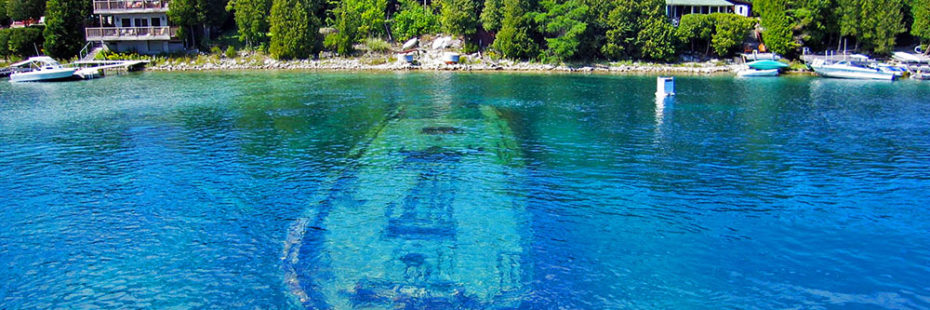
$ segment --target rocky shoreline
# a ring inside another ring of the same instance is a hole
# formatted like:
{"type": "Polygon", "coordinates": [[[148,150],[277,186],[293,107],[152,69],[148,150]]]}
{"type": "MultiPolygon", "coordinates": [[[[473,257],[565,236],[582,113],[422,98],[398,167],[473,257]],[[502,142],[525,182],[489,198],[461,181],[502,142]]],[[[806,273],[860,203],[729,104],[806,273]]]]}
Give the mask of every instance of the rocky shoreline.
{"type": "Polygon", "coordinates": [[[300,60],[282,61],[269,58],[258,59],[245,57],[234,58],[214,57],[207,61],[198,61],[170,60],[158,62],[146,69],[152,71],[216,71],[239,70],[309,70],[332,71],[452,71],[485,72],[497,71],[512,72],[570,72],[593,73],[644,73],[667,74],[712,74],[734,72],[739,66],[730,64],[722,65],[717,62],[700,62],[672,64],[639,63],[612,65],[601,64],[581,65],[555,65],[504,60],[496,61],[482,58],[478,55],[463,55],[464,63],[447,64],[434,58],[421,57],[416,63],[406,63],[401,57],[381,56],[366,56],[355,58],[332,58],[317,60],[300,60]]]}

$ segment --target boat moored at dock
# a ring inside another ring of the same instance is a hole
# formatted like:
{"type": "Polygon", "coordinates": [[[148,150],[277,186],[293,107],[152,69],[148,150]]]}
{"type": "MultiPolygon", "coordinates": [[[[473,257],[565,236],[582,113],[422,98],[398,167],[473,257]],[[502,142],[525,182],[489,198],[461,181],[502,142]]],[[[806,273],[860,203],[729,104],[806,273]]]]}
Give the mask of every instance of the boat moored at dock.
{"type": "Polygon", "coordinates": [[[894,80],[897,76],[895,72],[891,72],[875,68],[871,68],[864,64],[846,60],[829,63],[822,59],[816,59],[809,65],[812,70],[823,77],[835,78],[852,79],[887,80],[894,80]]]}
{"type": "Polygon", "coordinates": [[[776,69],[761,70],[748,68],[737,72],[737,77],[773,77],[778,76],[780,70],[776,69]]]}
{"type": "Polygon", "coordinates": [[[26,82],[53,81],[73,79],[78,68],[69,67],[65,67],[52,58],[47,56],[31,57],[24,61],[12,64],[13,71],[10,75],[10,82],[26,82]]]}

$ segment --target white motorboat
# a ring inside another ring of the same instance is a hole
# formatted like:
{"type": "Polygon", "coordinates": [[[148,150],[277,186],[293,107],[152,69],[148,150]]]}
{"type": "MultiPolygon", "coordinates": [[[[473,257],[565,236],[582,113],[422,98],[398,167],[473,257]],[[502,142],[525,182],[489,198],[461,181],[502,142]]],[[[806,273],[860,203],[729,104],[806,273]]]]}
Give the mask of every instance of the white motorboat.
{"type": "Polygon", "coordinates": [[[921,80],[930,80],[930,66],[920,66],[911,76],[912,79],[921,80]]]}
{"type": "Polygon", "coordinates": [[[73,79],[78,68],[71,68],[65,67],[50,57],[44,56],[31,57],[24,61],[10,65],[15,70],[10,76],[10,82],[49,81],[69,79],[73,79]]]}
{"type": "Polygon", "coordinates": [[[779,70],[777,69],[760,70],[748,68],[744,68],[744,69],[737,71],[737,77],[774,77],[779,74],[779,70]]]}
{"type": "Polygon", "coordinates": [[[816,59],[810,65],[811,69],[821,76],[833,78],[856,79],[892,80],[896,78],[895,73],[883,71],[879,69],[872,68],[849,61],[840,61],[833,63],[828,63],[821,59],[816,59]]]}

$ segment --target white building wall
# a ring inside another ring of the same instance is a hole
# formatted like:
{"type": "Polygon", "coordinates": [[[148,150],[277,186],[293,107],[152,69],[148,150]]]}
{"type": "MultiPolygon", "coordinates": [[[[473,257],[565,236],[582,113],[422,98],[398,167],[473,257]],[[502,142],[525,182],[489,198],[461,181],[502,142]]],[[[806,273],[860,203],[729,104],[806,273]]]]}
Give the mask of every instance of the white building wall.
{"type": "Polygon", "coordinates": [[[748,17],[750,16],[750,8],[748,5],[742,4],[739,4],[735,5],[735,11],[734,13],[741,16],[748,17]]]}

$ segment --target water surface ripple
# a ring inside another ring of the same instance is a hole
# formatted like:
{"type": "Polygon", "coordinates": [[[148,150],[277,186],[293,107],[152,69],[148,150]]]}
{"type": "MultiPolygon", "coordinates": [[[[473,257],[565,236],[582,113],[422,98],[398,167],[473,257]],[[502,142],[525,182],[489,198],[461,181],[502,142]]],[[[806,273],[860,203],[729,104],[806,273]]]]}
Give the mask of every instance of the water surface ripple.
{"type": "MultiPolygon", "coordinates": [[[[925,83],[844,81],[801,77],[756,80],[725,77],[679,77],[676,97],[656,101],[653,76],[408,73],[239,72],[235,73],[142,73],[74,83],[0,84],[0,288],[0,308],[293,308],[328,305],[327,301],[301,304],[288,286],[282,260],[290,227],[331,200],[353,207],[352,200],[337,195],[362,192],[337,185],[357,182],[340,178],[360,175],[359,169],[398,155],[386,149],[359,156],[352,154],[400,108],[407,119],[477,119],[468,111],[493,110],[512,132],[517,165],[444,176],[456,180],[455,200],[481,202],[479,187],[514,203],[520,240],[476,240],[485,248],[522,247],[521,259],[497,262],[496,268],[523,268],[518,294],[490,301],[506,307],[586,309],[723,308],[930,308],[930,172],[930,90],[925,83]]],[[[303,287],[310,297],[324,296],[326,270],[313,266],[298,275],[312,284],[303,287]]],[[[392,193],[376,184],[417,177],[403,173],[382,176],[368,171],[360,188],[392,193]]],[[[339,233],[323,231],[319,240],[303,244],[306,261],[328,261],[322,240],[339,233]]],[[[385,218],[373,217],[370,222],[342,223],[348,227],[370,227],[385,218]]],[[[410,199],[432,199],[437,190],[421,190],[410,199]]],[[[482,274],[475,273],[469,288],[480,292],[482,274]]],[[[490,306],[462,298],[461,308],[490,306]]],[[[458,256],[460,266],[478,266],[478,258],[469,265],[468,256],[458,256]]],[[[360,218],[349,209],[339,216],[360,218]]],[[[464,150],[488,151],[472,144],[464,150]]],[[[477,229],[486,236],[495,227],[477,229]]],[[[470,246],[458,239],[455,248],[470,246]]]]}

